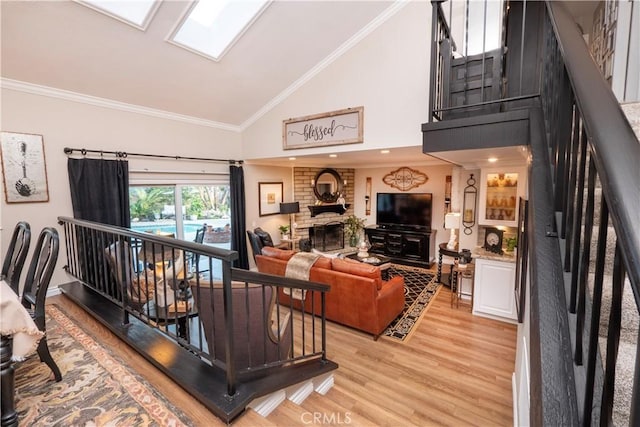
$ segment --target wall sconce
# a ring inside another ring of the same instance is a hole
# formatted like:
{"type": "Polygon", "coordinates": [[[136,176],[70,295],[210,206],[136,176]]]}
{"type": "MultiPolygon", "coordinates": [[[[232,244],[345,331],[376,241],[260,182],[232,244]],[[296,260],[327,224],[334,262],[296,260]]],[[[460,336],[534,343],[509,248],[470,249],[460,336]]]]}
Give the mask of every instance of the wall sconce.
{"type": "Polygon", "coordinates": [[[372,181],[371,177],[367,177],[366,179],[365,198],[365,215],[370,215],[371,213],[371,199],[372,181]]]}
{"type": "Polygon", "coordinates": [[[311,179],[311,187],[314,187],[315,185],[315,179],[311,179]]]}
{"type": "Polygon", "coordinates": [[[475,186],[476,181],[473,174],[470,174],[470,177],[467,181],[468,186],[464,188],[463,203],[463,211],[462,224],[464,228],[464,233],[468,235],[472,234],[472,228],[476,222],[476,211],[477,193],[477,189],[475,186]]]}

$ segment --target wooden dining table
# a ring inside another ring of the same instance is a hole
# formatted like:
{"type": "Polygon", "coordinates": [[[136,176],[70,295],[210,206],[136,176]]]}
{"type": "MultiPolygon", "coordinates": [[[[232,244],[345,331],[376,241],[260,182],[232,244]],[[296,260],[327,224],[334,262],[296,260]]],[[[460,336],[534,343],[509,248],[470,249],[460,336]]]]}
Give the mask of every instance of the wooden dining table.
{"type": "Polygon", "coordinates": [[[21,303],[17,295],[5,280],[0,280],[0,374],[1,394],[0,402],[1,410],[1,417],[0,422],[1,426],[18,426],[18,417],[15,407],[14,369],[13,362],[22,360],[35,351],[40,340],[45,335],[37,327],[29,313],[21,303]]]}

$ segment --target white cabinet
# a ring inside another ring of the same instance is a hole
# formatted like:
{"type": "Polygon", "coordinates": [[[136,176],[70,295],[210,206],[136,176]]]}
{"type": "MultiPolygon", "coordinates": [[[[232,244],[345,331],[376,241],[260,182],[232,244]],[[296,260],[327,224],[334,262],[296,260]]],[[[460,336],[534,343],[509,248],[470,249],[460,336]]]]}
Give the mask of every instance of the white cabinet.
{"type": "Polygon", "coordinates": [[[499,261],[476,258],[473,314],[487,317],[498,318],[499,320],[516,321],[517,315],[514,292],[515,274],[515,263],[511,262],[499,261]]]}
{"type": "Polygon", "coordinates": [[[481,170],[480,193],[478,223],[482,225],[507,226],[517,226],[519,201],[519,197],[524,197],[526,193],[526,169],[521,167],[507,167],[503,168],[486,168],[481,170]]]}

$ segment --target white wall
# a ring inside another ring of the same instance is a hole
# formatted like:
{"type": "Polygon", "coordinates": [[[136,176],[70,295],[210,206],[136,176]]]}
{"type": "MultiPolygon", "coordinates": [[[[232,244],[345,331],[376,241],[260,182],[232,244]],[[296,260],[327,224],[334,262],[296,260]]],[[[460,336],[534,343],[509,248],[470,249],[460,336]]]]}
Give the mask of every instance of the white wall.
{"type": "Polygon", "coordinates": [[[355,46],[292,94],[285,100],[242,132],[244,159],[253,159],[347,151],[407,146],[422,146],[422,136],[420,124],[427,121],[429,37],[431,6],[428,2],[410,2],[387,21],[362,40],[355,46]],[[293,150],[282,150],[282,120],[341,109],[364,105],[364,143],[330,147],[293,150]]]}
{"type": "MultiPolygon", "coordinates": [[[[240,135],[235,132],[85,104],[51,97],[31,94],[2,88],[2,131],[43,134],[48,179],[49,203],[31,203],[7,204],[2,196],[0,215],[2,242],[1,254],[5,253],[16,221],[25,220],[31,224],[33,243],[42,227],[56,225],[58,216],[73,216],[67,172],[67,157],[63,152],[64,147],[96,149],[199,157],[230,158],[241,158],[240,135]]],[[[228,165],[168,160],[157,161],[129,158],[130,169],[175,170],[205,169],[228,172],[228,165]]],[[[63,241],[57,267],[50,287],[69,281],[69,277],[60,269],[66,264],[64,243],[63,241]]],[[[23,278],[28,267],[24,267],[23,278]]]]}

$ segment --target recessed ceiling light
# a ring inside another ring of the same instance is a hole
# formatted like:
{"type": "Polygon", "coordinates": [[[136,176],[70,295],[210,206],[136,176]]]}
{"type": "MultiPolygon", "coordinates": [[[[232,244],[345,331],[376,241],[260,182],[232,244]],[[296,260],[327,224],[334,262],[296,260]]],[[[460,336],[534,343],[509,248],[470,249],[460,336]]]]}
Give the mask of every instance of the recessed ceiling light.
{"type": "Polygon", "coordinates": [[[493,163],[497,162],[499,160],[495,157],[490,157],[489,159],[488,157],[488,162],[493,163]]]}
{"type": "Polygon", "coordinates": [[[288,158],[291,162],[292,161],[296,160],[296,157],[290,157],[288,158]]]}
{"type": "Polygon", "coordinates": [[[381,150],[380,153],[382,154],[386,154],[390,153],[390,150],[384,149],[386,150],[381,150]]]}
{"type": "Polygon", "coordinates": [[[337,156],[337,154],[330,154],[329,157],[332,158],[336,158],[337,156]]]}

